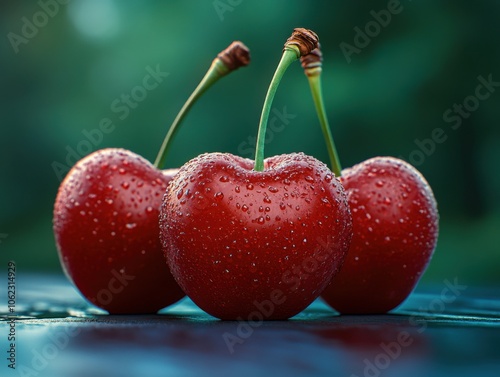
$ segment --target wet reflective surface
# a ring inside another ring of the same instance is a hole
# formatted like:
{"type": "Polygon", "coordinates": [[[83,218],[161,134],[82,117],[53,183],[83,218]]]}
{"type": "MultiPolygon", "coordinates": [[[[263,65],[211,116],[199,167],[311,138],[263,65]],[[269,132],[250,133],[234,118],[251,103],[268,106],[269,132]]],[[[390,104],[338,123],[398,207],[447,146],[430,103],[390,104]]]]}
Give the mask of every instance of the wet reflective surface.
{"type": "MultiPolygon", "coordinates": [[[[318,300],[305,311],[291,320],[262,322],[256,317],[253,322],[223,322],[205,314],[187,299],[155,315],[127,316],[111,316],[88,306],[64,277],[18,275],[17,284],[16,327],[16,371],[7,368],[8,361],[2,356],[1,376],[85,377],[98,376],[293,376],[500,376],[500,290],[459,286],[458,282],[446,281],[440,286],[419,288],[404,305],[389,315],[367,316],[340,316],[318,300]]],[[[6,355],[8,323],[5,293],[1,292],[0,320],[1,352],[6,355]]]]}

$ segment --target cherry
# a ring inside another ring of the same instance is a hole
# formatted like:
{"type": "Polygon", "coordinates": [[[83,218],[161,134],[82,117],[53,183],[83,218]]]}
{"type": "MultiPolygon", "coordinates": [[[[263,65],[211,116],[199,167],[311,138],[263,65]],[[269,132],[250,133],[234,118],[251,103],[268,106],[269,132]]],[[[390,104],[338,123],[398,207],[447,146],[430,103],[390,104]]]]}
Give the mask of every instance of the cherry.
{"type": "Polygon", "coordinates": [[[179,300],[185,295],[175,282],[163,260],[158,235],[157,221],[162,194],[176,171],[162,172],[140,156],[124,149],[105,149],[96,152],[79,161],[61,184],[56,201],[54,213],[54,230],[62,264],[66,273],[80,291],[91,303],[112,313],[152,313],[179,300]]]}
{"type": "Polygon", "coordinates": [[[215,153],[204,154],[186,163],[168,186],[160,211],[160,236],[167,261],[174,277],[187,295],[202,309],[213,316],[227,320],[244,320],[286,319],[300,312],[318,297],[339,269],[347,252],[352,234],[351,219],[343,187],[326,166],[318,160],[300,153],[272,157],[264,160],[264,137],[273,98],[284,71],[294,61],[314,48],[318,37],[307,29],[296,29],[285,45],[282,58],[271,83],[264,105],[260,121],[255,162],[231,154],[215,153]]]}
{"type": "Polygon", "coordinates": [[[438,233],[438,216],[437,205],[431,188],[422,175],[413,167],[402,160],[390,157],[376,157],[363,162],[349,169],[341,170],[336,150],[328,123],[323,101],[320,80],[322,55],[318,48],[312,54],[301,60],[308,78],[319,118],[328,148],[333,172],[341,173],[340,179],[346,190],[353,221],[353,236],[351,245],[342,269],[323,293],[322,297],[328,304],[341,313],[384,313],[396,307],[404,301],[413,290],[429,263],[437,243],[438,233]]]}
{"type": "Polygon", "coordinates": [[[377,157],[365,161],[351,168],[342,170],[341,181],[347,192],[353,220],[353,238],[350,249],[342,270],[323,294],[324,300],[341,313],[384,313],[394,308],[403,302],[413,290],[429,263],[436,245],[438,233],[438,217],[437,206],[431,188],[420,173],[409,164],[399,159],[387,157],[377,157]]]}
{"type": "Polygon", "coordinates": [[[97,151],[77,162],[60,185],[54,208],[54,232],[61,263],[66,274],[83,295],[93,304],[114,314],[131,313],[153,313],[179,300],[185,295],[173,278],[164,259],[159,239],[158,215],[163,194],[178,169],[161,171],[170,142],[189,109],[204,91],[224,75],[249,62],[248,49],[240,42],[236,42],[218,55],[204,78],[183,107],[168,132],[154,165],[131,151],[114,148],[97,151]]]}

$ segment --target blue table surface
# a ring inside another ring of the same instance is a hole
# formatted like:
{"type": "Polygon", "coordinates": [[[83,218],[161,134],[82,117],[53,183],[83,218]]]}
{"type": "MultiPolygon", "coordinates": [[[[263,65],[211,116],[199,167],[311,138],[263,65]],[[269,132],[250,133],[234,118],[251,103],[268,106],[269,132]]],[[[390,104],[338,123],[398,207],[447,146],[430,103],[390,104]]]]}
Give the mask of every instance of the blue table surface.
{"type": "Polygon", "coordinates": [[[111,316],[88,305],[64,276],[18,275],[15,326],[16,370],[8,367],[10,319],[4,291],[0,296],[0,376],[72,377],[185,376],[348,376],[500,376],[500,290],[461,286],[450,280],[440,285],[419,287],[401,307],[386,315],[339,316],[319,299],[303,312],[290,320],[248,323],[218,320],[204,313],[187,298],[155,315],[111,316]],[[443,288],[455,285],[455,291],[449,290],[443,295],[443,288]]]}

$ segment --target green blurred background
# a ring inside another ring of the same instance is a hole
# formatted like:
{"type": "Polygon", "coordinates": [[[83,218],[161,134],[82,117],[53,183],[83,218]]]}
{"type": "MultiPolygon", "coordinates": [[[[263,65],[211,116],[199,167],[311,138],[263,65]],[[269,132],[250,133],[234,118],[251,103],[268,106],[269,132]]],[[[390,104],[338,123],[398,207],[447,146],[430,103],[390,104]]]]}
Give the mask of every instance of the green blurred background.
{"type": "MultiPolygon", "coordinates": [[[[164,1],[72,0],[66,5],[53,0],[31,1],[3,0],[0,5],[0,62],[1,112],[0,155],[0,258],[17,260],[18,272],[35,271],[61,272],[51,229],[52,208],[60,180],[53,167],[55,161],[63,166],[69,150],[82,149],[85,132],[97,129],[102,118],[110,118],[116,128],[91,148],[125,147],[153,161],[170,122],[206,71],[215,55],[233,40],[240,39],[251,49],[252,64],[219,82],[195,106],[183,126],[168,157],[168,167],[176,167],[202,152],[221,151],[252,157],[250,150],[267,87],[281,54],[282,45],[295,26],[309,27],[319,34],[325,58],[323,80],[326,104],[343,165],[347,167],[375,155],[399,156],[416,165],[434,189],[441,215],[441,233],[436,253],[422,281],[439,283],[456,277],[461,284],[494,285],[500,283],[500,124],[500,86],[491,85],[490,92],[480,89],[480,94],[490,94],[488,99],[477,99],[476,90],[482,78],[500,82],[500,1],[463,1],[443,2],[402,0],[386,26],[376,25],[373,13],[388,8],[388,1],[252,1],[246,0],[164,1]],[[141,84],[148,67],[157,68],[170,74],[122,119],[112,104],[141,84]],[[469,108],[458,118],[444,119],[445,114],[464,102],[469,108]],[[440,127],[447,140],[433,146],[427,141],[440,127]],[[356,27],[373,35],[363,41],[356,27]],[[354,52],[346,57],[341,46],[354,52]]],[[[326,152],[305,77],[298,62],[286,72],[273,106],[294,116],[282,129],[269,135],[266,156],[300,150],[328,163],[326,152]]]]}

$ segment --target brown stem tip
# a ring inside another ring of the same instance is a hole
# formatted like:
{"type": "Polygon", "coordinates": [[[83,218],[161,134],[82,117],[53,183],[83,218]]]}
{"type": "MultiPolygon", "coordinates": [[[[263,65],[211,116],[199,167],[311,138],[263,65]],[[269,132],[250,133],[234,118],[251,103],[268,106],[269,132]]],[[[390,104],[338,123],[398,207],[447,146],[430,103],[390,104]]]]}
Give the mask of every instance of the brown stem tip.
{"type": "Polygon", "coordinates": [[[250,52],[247,46],[245,46],[242,42],[238,41],[234,41],[224,50],[218,54],[217,58],[221,60],[227,68],[228,68],[229,72],[237,69],[250,63],[250,52]]]}
{"type": "Polygon", "coordinates": [[[300,58],[301,64],[303,68],[306,72],[313,69],[317,68],[321,68],[323,58],[320,45],[318,42],[318,47],[313,50],[308,54],[300,58]]]}
{"type": "Polygon", "coordinates": [[[295,28],[291,36],[287,40],[284,48],[294,46],[299,50],[301,56],[304,56],[308,54],[318,46],[319,39],[316,33],[311,30],[303,28],[295,28]]]}

